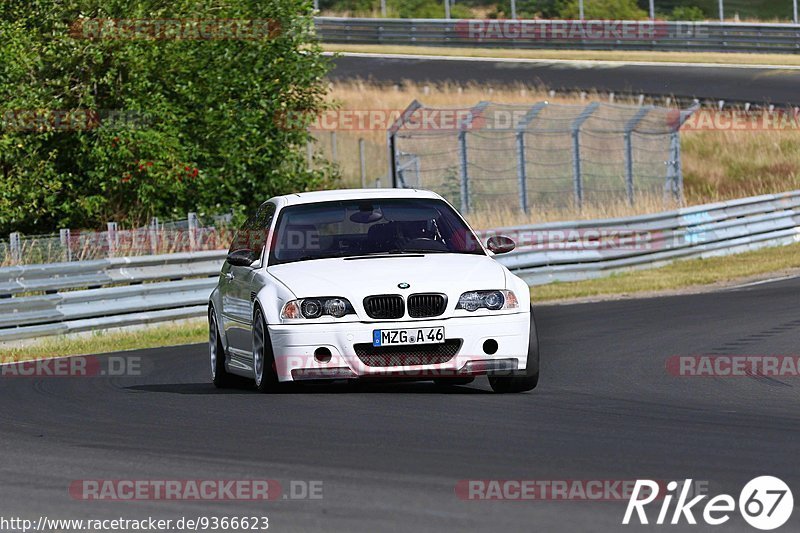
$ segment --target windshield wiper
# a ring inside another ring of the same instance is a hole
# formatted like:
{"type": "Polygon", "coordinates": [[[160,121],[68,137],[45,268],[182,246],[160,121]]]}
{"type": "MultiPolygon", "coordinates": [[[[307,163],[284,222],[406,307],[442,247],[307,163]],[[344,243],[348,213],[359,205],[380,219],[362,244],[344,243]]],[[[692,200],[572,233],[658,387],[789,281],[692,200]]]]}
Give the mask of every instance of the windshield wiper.
{"type": "Polygon", "coordinates": [[[441,250],[421,249],[403,249],[401,253],[419,253],[426,254],[447,253],[452,253],[448,250],[441,250]]]}

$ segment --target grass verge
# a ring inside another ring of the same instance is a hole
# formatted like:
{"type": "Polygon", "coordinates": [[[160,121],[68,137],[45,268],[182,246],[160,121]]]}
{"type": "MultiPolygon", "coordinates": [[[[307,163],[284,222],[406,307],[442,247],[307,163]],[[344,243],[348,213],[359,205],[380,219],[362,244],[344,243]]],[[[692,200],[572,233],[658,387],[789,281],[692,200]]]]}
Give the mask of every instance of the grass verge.
{"type": "Polygon", "coordinates": [[[541,302],[575,299],[665,293],[709,287],[720,287],[738,282],[744,282],[768,276],[778,276],[800,268],[800,243],[729,256],[704,259],[683,260],[661,268],[627,272],[613,275],[609,277],[578,282],[556,283],[531,288],[531,294],[534,301],[541,302]]]}
{"type": "Polygon", "coordinates": [[[11,344],[0,348],[0,362],[9,362],[74,355],[89,355],[129,350],[193,344],[207,341],[208,331],[205,318],[174,323],[147,326],[143,328],[101,331],[82,334],[48,337],[23,344],[11,344]]]}
{"type": "Polygon", "coordinates": [[[455,56],[523,59],[597,61],[722,64],[739,65],[800,66],[800,56],[789,54],[756,54],[734,53],[689,52],[627,51],[554,50],[530,50],[495,48],[447,47],[435,47],[400,45],[368,45],[324,44],[322,49],[331,52],[455,56]]]}

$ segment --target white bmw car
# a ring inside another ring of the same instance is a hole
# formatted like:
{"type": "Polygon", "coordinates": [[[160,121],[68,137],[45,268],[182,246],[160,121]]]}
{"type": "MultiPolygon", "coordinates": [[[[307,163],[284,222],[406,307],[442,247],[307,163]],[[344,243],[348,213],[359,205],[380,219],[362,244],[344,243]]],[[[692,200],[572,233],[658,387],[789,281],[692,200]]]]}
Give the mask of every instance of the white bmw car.
{"type": "Polygon", "coordinates": [[[277,391],[290,382],[380,378],[424,380],[463,385],[484,374],[495,392],[523,392],[537,387],[539,362],[537,335],[527,285],[492,257],[515,248],[508,237],[491,237],[484,247],[458,212],[440,196],[430,191],[401,189],[370,189],[315,192],[279,196],[264,203],[236,235],[209,303],[209,348],[212,381],[219,387],[231,386],[237,376],[253,379],[260,391],[277,391]]]}

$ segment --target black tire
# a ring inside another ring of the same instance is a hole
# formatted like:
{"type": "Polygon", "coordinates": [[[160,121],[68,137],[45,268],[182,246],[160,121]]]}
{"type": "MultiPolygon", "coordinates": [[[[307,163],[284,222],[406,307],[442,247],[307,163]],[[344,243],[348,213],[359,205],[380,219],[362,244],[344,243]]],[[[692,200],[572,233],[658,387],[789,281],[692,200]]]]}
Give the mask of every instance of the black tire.
{"type": "Polygon", "coordinates": [[[445,377],[433,379],[434,383],[438,386],[459,386],[471,384],[475,379],[473,375],[468,377],[457,377],[447,378],[445,377]]]}
{"type": "Polygon", "coordinates": [[[526,392],[535,389],[538,384],[539,376],[539,350],[538,335],[532,306],[531,305],[530,320],[529,347],[528,349],[526,369],[524,375],[512,376],[489,376],[489,383],[494,392],[499,393],[515,393],[526,392]]]}
{"type": "Polygon", "coordinates": [[[228,388],[235,385],[235,377],[228,372],[225,365],[226,355],[219,331],[215,313],[213,307],[209,307],[209,315],[208,319],[209,325],[209,352],[212,383],[218,388],[228,388]]]}
{"type": "Polygon", "coordinates": [[[267,326],[263,317],[262,311],[257,308],[254,316],[252,332],[253,344],[253,361],[254,379],[257,390],[263,393],[273,393],[282,390],[281,384],[278,379],[275,366],[275,360],[267,326]]]}

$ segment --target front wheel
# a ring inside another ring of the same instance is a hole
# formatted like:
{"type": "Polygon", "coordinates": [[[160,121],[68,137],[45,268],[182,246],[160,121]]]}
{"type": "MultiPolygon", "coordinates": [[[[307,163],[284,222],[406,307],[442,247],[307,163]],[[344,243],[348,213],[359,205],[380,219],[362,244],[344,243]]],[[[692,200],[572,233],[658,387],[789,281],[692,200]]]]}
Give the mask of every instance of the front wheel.
{"type": "Polygon", "coordinates": [[[208,319],[209,327],[209,348],[211,376],[213,384],[218,388],[226,388],[233,385],[234,378],[227,370],[225,366],[225,352],[219,332],[215,313],[213,308],[209,308],[209,315],[208,319]]]}
{"type": "Polygon", "coordinates": [[[515,393],[526,392],[535,389],[538,383],[539,377],[539,350],[538,337],[533,310],[531,305],[530,320],[529,345],[527,357],[527,361],[525,374],[520,376],[489,376],[489,383],[494,392],[499,393],[515,393]]]}
{"type": "Polygon", "coordinates": [[[273,351],[267,328],[261,310],[257,309],[254,316],[252,333],[253,337],[253,364],[254,378],[256,387],[259,391],[264,393],[275,392],[279,390],[280,384],[277,376],[273,351]]]}

